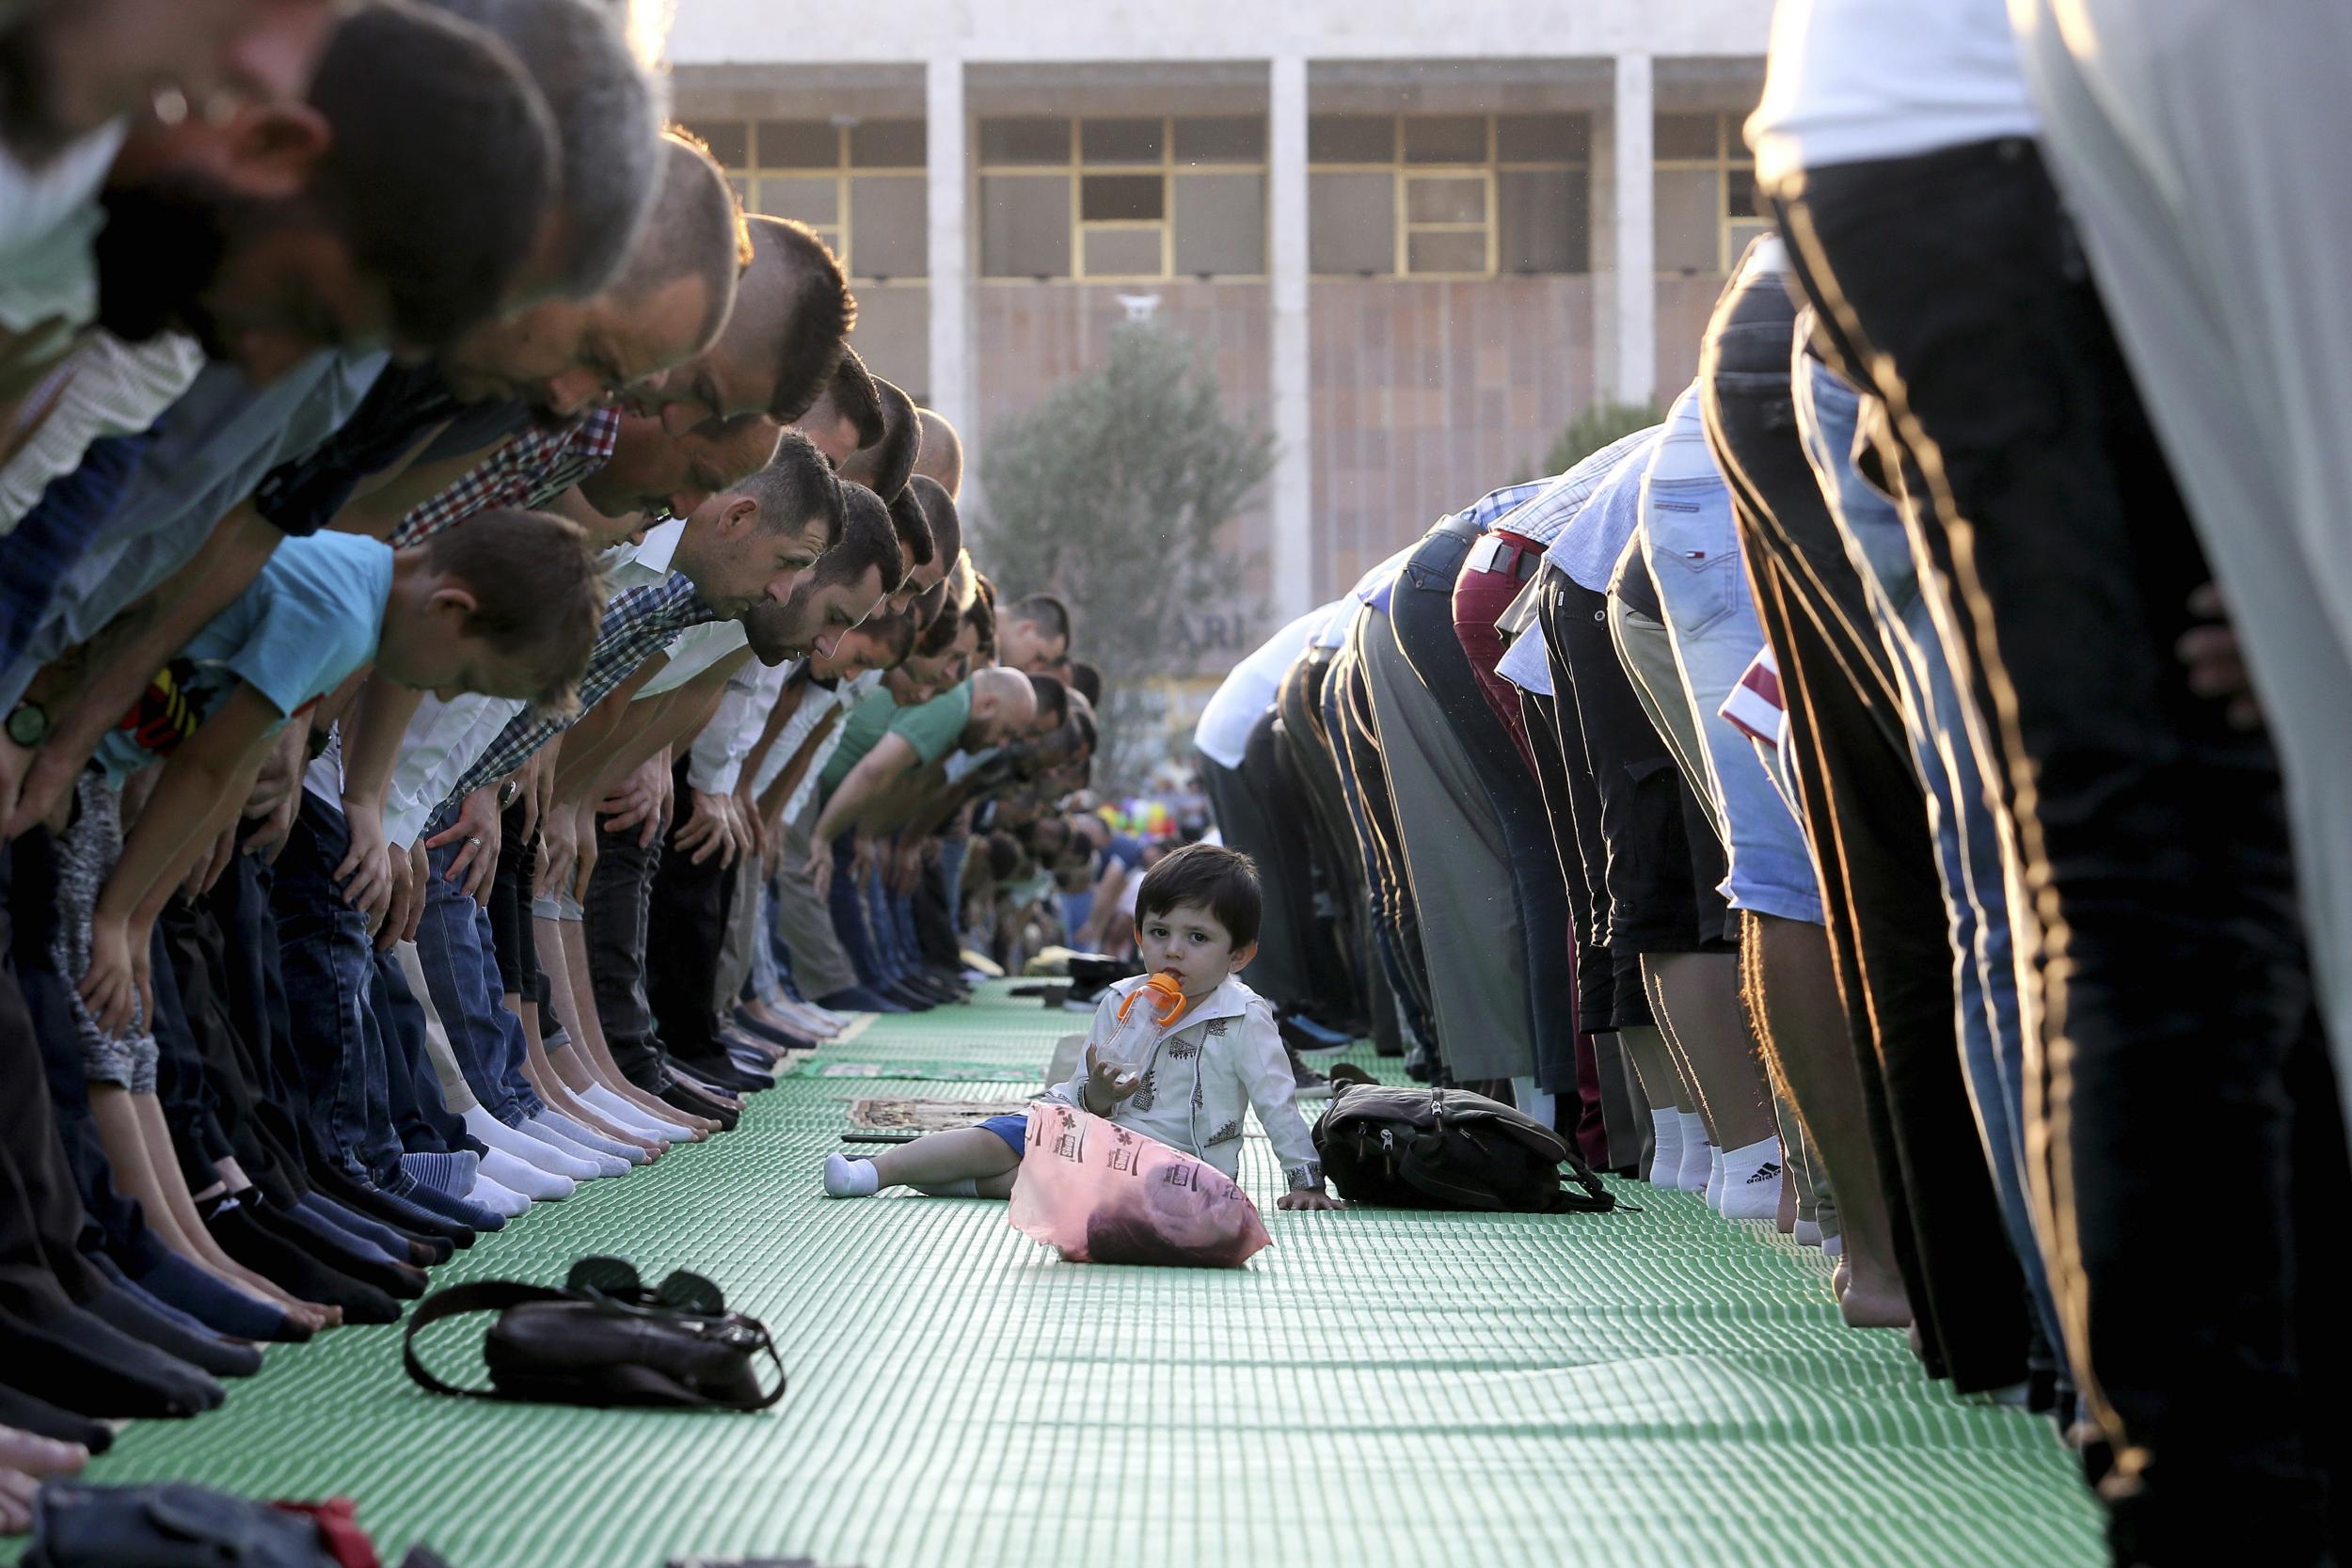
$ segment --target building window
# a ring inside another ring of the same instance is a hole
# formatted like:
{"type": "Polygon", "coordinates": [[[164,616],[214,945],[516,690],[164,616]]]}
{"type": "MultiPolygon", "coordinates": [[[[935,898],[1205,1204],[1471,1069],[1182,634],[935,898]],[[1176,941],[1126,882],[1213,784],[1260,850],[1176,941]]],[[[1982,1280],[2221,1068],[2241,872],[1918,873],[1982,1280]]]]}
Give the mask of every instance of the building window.
{"type": "Polygon", "coordinates": [[[980,275],[990,278],[1064,278],[1096,281],[1160,281],[1188,277],[1262,277],[1265,272],[1265,122],[1260,116],[1208,117],[990,118],[978,124],[980,275]]]}
{"type": "Polygon", "coordinates": [[[1309,122],[1311,271],[1322,276],[1480,277],[1518,275],[1582,273],[1589,270],[1589,119],[1584,114],[1314,116],[1309,122]]]}
{"type": "Polygon", "coordinates": [[[1753,160],[1741,137],[1740,116],[1727,113],[1660,115],[1654,122],[1656,265],[1663,273],[1724,273],[1731,270],[1751,240],[1772,226],[1756,215],[1753,160]]]}
{"type": "Polygon", "coordinates": [[[690,123],[686,128],[703,139],[720,160],[749,211],[804,222],[835,252],[851,277],[865,280],[921,278],[928,275],[928,203],[925,124],[919,119],[836,120],[765,119],[690,123]]]}

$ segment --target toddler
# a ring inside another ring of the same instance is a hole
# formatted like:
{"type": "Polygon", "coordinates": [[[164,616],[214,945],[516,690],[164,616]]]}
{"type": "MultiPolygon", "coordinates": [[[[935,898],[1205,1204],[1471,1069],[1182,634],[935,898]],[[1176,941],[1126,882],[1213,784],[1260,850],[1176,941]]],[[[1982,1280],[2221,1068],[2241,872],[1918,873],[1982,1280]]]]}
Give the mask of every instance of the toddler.
{"type": "MultiPolygon", "coordinates": [[[[1117,1029],[1120,1004],[1150,979],[1139,975],[1108,988],[1093,1017],[1084,1064],[1047,1098],[1077,1106],[1236,1175],[1245,1113],[1254,1106],[1284,1169],[1289,1190],[1278,1204],[1282,1209],[1336,1209],[1295,1098],[1295,1078],[1269,1006],[1235,975],[1255,956],[1263,899],[1256,869],[1248,857],[1219,846],[1193,845],[1168,854],[1144,877],[1137,898],[1136,941],[1148,971],[1174,978],[1187,1002],[1174,1027],[1163,1034],[1139,1071],[1121,1071],[1097,1054],[1117,1029]]],[[[868,1159],[829,1156],[822,1180],[829,1197],[862,1196],[902,1184],[937,1196],[1008,1197],[1025,1152],[1026,1116],[1003,1116],[968,1129],[935,1133],[868,1159]]]]}

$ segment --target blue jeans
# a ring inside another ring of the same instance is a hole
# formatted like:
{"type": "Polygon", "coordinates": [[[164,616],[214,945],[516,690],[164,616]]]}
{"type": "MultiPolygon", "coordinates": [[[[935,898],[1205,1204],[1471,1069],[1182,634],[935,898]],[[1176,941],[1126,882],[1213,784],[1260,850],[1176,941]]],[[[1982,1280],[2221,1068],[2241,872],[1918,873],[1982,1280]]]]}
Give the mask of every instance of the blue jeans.
{"type": "Polygon", "coordinates": [[[293,1056],[305,1092],[299,1102],[308,1117],[306,1136],[317,1152],[356,1177],[372,1174],[361,1150],[383,1142],[376,1130],[389,1129],[390,1117],[381,1040],[373,1032],[369,1005],[373,965],[365,917],[343,901],[332,877],[349,848],[349,832],[343,813],[306,788],[288,840],[277,860],[270,894],[294,1042],[293,1056]]]}
{"type": "Polygon", "coordinates": [[[1645,556],[1659,593],[1687,697],[1692,705],[1707,758],[1709,791],[1725,842],[1730,871],[1721,889],[1732,907],[1818,925],[1826,920],[1817,875],[1800,823],[1751,740],[1717,711],[1766,642],[1743,567],[1730,496],[1707,447],[1694,388],[1677,400],[1642,493],[1641,510],[1645,556]]]}
{"type": "Polygon", "coordinates": [[[512,1126],[542,1113],[545,1109],[523,1074],[525,1047],[519,1020],[504,1008],[488,913],[446,876],[462,845],[461,840],[430,851],[426,905],[416,942],[433,1005],[442,1022],[460,1069],[479,1101],[499,1120],[512,1126]]]}
{"type": "Polygon", "coordinates": [[[853,869],[854,842],[850,835],[843,834],[834,842],[833,878],[829,895],[832,915],[837,936],[855,971],[859,984],[869,989],[882,983],[887,977],[880,947],[869,920],[866,890],[853,869]]]}
{"type": "Polygon", "coordinates": [[[1954,958],[1963,1066],[2010,1241],[2022,1265],[2045,1335],[2053,1346],[2063,1345],[2026,1189],[2024,1051],[2009,899],[1998,821],[1990,807],[1969,735],[1965,706],[1921,584],[1902,515],[1894,503],[1860,475],[1852,460],[1861,400],[1858,392],[1818,358],[1799,349],[1793,377],[1801,436],[1863,584],[1901,689],[1904,722],[1927,795],[1954,958]]]}

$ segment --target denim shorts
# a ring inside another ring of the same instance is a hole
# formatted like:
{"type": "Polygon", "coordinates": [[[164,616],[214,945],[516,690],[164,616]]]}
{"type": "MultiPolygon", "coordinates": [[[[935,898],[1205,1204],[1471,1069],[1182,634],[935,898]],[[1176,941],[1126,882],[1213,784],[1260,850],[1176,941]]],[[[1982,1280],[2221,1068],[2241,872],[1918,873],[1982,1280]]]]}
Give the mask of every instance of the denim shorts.
{"type": "Polygon", "coordinates": [[[1730,495],[1707,449],[1694,396],[1688,391],[1677,404],[1645,485],[1642,502],[1643,538],[1705,752],[1709,790],[1729,854],[1729,873],[1722,890],[1733,907],[1819,925],[1824,918],[1819,880],[1802,828],[1776,782],[1750,740],[1718,711],[1765,641],[1743,567],[1730,495]]]}

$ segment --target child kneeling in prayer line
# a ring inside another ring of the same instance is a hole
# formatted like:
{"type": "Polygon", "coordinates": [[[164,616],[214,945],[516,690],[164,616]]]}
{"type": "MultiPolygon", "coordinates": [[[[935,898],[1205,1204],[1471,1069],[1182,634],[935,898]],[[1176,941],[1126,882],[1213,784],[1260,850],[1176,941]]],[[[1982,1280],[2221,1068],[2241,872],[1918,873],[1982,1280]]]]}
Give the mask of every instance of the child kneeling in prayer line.
{"type": "MultiPolygon", "coordinates": [[[[1269,1006],[1235,974],[1254,958],[1263,902],[1256,868],[1248,856],[1219,846],[1193,845],[1168,854],[1145,876],[1137,898],[1136,941],[1150,973],[1108,987],[1091,1022],[1085,1062],[1046,1098],[1079,1107],[1206,1162],[1230,1177],[1236,1175],[1245,1113],[1254,1107],[1282,1164],[1290,1188],[1278,1203],[1282,1210],[1342,1208],[1326,1189],[1320,1162],[1296,1102],[1295,1080],[1269,1006]],[[1161,1035],[1140,1070],[1129,1072],[1101,1059],[1098,1051],[1116,1032],[1122,999],[1163,973],[1175,980],[1186,1000],[1180,1022],[1161,1035]]],[[[869,1196],[884,1186],[907,1185],[935,1196],[1009,1197],[1025,1149],[1026,1116],[993,1117],[973,1128],[935,1133],[866,1160],[834,1154],[824,1163],[824,1190],[832,1197],[869,1196]]]]}

